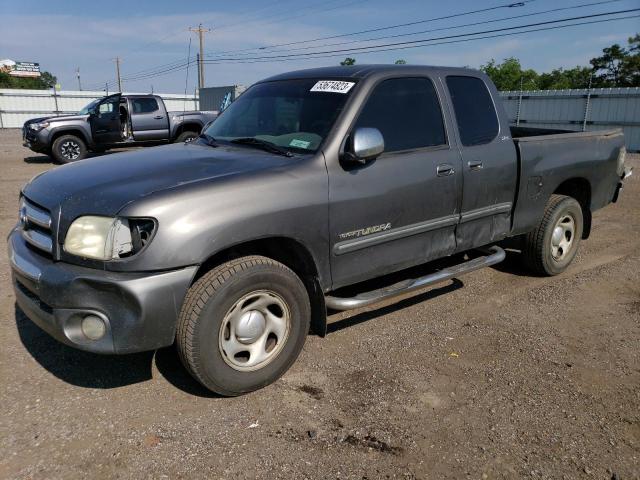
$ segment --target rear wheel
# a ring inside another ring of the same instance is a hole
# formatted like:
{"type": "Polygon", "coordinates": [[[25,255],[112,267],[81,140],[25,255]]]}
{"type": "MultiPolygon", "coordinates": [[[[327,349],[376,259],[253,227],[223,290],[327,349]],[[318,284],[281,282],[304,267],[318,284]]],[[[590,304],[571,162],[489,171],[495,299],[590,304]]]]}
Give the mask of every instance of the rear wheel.
{"type": "Polygon", "coordinates": [[[53,142],[51,152],[54,159],[59,163],[68,163],[83,159],[87,154],[87,148],[85,142],[80,138],[74,135],[62,135],[53,142]]]}
{"type": "Polygon", "coordinates": [[[545,208],[544,216],[537,228],[526,236],[523,252],[526,265],[537,273],[550,276],[559,274],[565,270],[574,258],[577,253],[584,226],[582,209],[578,201],[571,197],[560,195],[552,195],[545,208]]]}
{"type": "Polygon", "coordinates": [[[196,132],[190,131],[186,131],[184,132],[183,132],[176,138],[174,142],[177,143],[185,142],[186,143],[190,142],[194,140],[198,137],[198,133],[196,132]]]}
{"type": "Polygon", "coordinates": [[[269,258],[258,256],[248,256],[224,263],[201,277],[189,290],[181,311],[177,332],[177,344],[180,357],[184,365],[197,380],[208,389],[225,396],[234,396],[249,392],[268,385],[280,377],[293,363],[301,351],[309,328],[310,316],[310,307],[308,295],[302,281],[286,266],[269,258]]]}

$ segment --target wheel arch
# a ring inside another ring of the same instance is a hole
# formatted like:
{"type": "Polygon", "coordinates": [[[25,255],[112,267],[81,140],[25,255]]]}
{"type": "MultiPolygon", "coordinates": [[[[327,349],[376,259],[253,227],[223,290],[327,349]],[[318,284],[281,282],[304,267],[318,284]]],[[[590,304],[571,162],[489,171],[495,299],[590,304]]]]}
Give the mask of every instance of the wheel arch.
{"type": "Polygon", "coordinates": [[[584,225],[582,239],[587,239],[590,235],[592,219],[591,202],[592,189],[591,184],[588,180],[582,177],[575,177],[564,181],[554,190],[553,194],[565,195],[573,198],[578,201],[582,209],[584,225]]]}
{"type": "Polygon", "coordinates": [[[89,148],[93,145],[87,137],[86,133],[79,128],[71,128],[63,127],[52,131],[49,138],[49,148],[52,148],[53,144],[55,140],[62,136],[67,135],[73,135],[79,137],[85,144],[89,148]]]}
{"type": "Polygon", "coordinates": [[[172,139],[174,139],[184,132],[189,131],[194,132],[199,134],[201,130],[203,125],[197,121],[187,121],[189,122],[182,123],[177,126],[173,134],[172,139]]]}
{"type": "Polygon", "coordinates": [[[199,267],[192,281],[193,284],[204,274],[222,263],[244,256],[259,255],[273,259],[285,265],[295,272],[303,282],[308,293],[311,307],[311,328],[314,333],[322,337],[326,335],[326,310],[322,282],[316,262],[309,249],[297,240],[282,236],[255,239],[233,245],[211,254],[199,267]]]}

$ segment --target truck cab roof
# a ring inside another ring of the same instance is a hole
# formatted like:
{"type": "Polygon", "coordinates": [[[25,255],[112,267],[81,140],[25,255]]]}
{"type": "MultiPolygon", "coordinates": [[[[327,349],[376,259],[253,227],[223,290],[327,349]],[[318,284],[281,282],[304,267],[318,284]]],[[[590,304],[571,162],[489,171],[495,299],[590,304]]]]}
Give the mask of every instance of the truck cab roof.
{"type": "Polygon", "coordinates": [[[276,75],[263,80],[264,82],[284,80],[327,77],[328,78],[346,78],[363,79],[373,75],[383,73],[392,74],[403,73],[401,74],[413,73],[417,74],[422,73],[432,73],[438,71],[445,71],[449,73],[456,73],[477,76],[484,75],[480,71],[468,68],[437,66],[403,65],[375,64],[366,64],[365,65],[335,66],[298,70],[276,75]]]}

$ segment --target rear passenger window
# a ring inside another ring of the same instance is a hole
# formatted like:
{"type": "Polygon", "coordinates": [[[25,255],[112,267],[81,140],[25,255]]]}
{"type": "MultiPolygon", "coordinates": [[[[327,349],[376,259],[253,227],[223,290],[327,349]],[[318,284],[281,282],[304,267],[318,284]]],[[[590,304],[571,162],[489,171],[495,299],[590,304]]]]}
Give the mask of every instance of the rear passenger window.
{"type": "Polygon", "coordinates": [[[379,129],[383,136],[385,144],[385,152],[392,152],[446,144],[445,133],[440,105],[432,82],[425,78],[400,78],[385,80],[377,86],[367,101],[356,123],[356,127],[373,127],[379,129]]]}
{"type": "Polygon", "coordinates": [[[452,101],[462,144],[466,146],[479,145],[489,143],[497,136],[499,129],[497,114],[489,92],[484,82],[480,78],[464,76],[448,76],[446,80],[452,101]]]}
{"type": "Polygon", "coordinates": [[[158,104],[155,98],[133,98],[132,101],[133,114],[137,114],[150,113],[154,112],[158,110],[158,104]]]}

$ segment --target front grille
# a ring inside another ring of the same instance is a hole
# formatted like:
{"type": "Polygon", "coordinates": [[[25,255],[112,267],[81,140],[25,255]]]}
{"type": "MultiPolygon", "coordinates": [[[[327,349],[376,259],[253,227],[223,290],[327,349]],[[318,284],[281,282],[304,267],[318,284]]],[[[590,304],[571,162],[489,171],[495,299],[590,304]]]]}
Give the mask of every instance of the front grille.
{"type": "Polygon", "coordinates": [[[47,313],[52,314],[53,312],[53,308],[41,300],[38,296],[19,281],[16,280],[16,285],[18,290],[27,297],[35,304],[37,305],[39,309],[47,313]]]}
{"type": "Polygon", "coordinates": [[[53,243],[52,222],[50,213],[46,210],[32,203],[24,196],[21,201],[20,214],[20,220],[22,228],[22,236],[26,242],[36,249],[49,255],[53,255],[53,243]]]}

